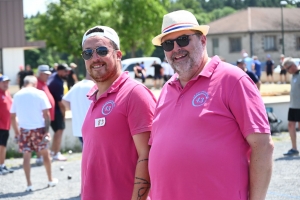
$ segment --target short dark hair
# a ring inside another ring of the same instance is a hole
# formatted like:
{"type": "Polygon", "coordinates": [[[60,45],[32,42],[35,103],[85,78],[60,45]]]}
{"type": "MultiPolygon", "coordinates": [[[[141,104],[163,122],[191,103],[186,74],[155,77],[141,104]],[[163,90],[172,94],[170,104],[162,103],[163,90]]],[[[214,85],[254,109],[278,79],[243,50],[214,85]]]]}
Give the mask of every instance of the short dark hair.
{"type": "MultiPolygon", "coordinates": [[[[90,29],[86,34],[86,36],[92,33],[99,32],[104,32],[104,30],[98,27],[97,27],[90,29]]],[[[108,38],[109,39],[111,44],[113,48],[113,49],[118,50],[119,50],[119,49],[116,43],[110,39],[108,38]]]]}

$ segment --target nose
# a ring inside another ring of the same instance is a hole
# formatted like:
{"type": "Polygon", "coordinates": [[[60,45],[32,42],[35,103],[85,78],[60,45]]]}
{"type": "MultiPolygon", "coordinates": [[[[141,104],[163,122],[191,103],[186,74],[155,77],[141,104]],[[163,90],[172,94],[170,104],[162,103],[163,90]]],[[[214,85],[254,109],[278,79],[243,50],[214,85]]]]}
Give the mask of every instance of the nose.
{"type": "Polygon", "coordinates": [[[181,49],[181,47],[176,43],[178,42],[174,41],[174,46],[173,51],[177,51],[181,49]]]}

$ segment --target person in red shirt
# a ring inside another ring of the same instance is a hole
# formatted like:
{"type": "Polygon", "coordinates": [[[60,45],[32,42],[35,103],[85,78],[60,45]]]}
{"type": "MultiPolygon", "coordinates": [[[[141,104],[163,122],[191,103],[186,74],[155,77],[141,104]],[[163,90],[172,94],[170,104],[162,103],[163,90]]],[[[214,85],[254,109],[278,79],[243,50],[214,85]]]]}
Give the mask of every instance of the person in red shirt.
{"type": "Polygon", "coordinates": [[[12,103],[12,99],[8,89],[10,79],[6,76],[0,74],[0,111],[1,109],[0,116],[0,175],[4,174],[11,173],[14,171],[12,170],[7,168],[4,163],[6,155],[6,149],[7,141],[9,137],[9,131],[11,123],[10,118],[10,110],[12,103]]]}
{"type": "MultiPolygon", "coordinates": [[[[55,112],[55,102],[53,97],[48,88],[47,83],[48,78],[51,74],[50,67],[47,65],[39,65],[38,68],[37,77],[38,81],[37,85],[37,89],[44,91],[49,100],[51,107],[49,110],[50,112],[50,116],[52,122],[54,120],[55,112]]],[[[36,163],[38,165],[42,165],[43,163],[43,157],[38,154],[37,156],[36,163]]]]}

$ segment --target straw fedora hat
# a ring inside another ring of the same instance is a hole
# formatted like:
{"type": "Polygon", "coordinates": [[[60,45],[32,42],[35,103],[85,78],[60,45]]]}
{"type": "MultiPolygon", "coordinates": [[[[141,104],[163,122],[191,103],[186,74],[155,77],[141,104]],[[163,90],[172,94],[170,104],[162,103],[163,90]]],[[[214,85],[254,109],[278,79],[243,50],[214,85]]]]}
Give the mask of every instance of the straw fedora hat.
{"type": "Polygon", "coordinates": [[[209,29],[209,25],[199,25],[196,18],[195,17],[191,12],[184,10],[178,10],[180,11],[175,11],[164,15],[162,26],[162,33],[152,39],[152,44],[157,46],[161,46],[161,40],[164,36],[173,32],[184,30],[196,30],[200,31],[205,35],[207,35],[209,29]]]}

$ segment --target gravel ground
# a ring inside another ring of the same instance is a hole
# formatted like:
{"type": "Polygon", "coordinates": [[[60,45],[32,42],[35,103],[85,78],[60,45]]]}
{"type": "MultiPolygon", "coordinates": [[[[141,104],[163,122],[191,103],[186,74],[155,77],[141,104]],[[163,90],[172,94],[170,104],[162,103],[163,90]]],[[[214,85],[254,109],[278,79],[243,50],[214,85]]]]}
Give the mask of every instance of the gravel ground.
{"type": "MultiPolygon", "coordinates": [[[[35,159],[32,159],[32,164],[31,177],[35,191],[30,193],[24,192],[26,187],[26,182],[22,166],[22,159],[10,159],[5,161],[7,165],[15,169],[15,173],[0,176],[0,199],[5,199],[14,200],[18,199],[35,200],[47,199],[52,200],[80,200],[80,168],[81,156],[80,152],[75,154],[67,155],[68,161],[62,162],[53,162],[52,164],[53,176],[59,179],[57,187],[47,188],[47,180],[45,170],[43,166],[36,166],[34,163],[35,159]],[[60,171],[60,166],[64,166],[64,170],[60,171]],[[71,175],[72,179],[68,179],[69,175],[71,175]]],[[[291,148],[291,146],[288,133],[283,133],[273,137],[275,145],[274,158],[274,166],[272,178],[267,195],[267,200],[285,200],[300,199],[300,156],[292,157],[285,157],[281,155],[291,148]]],[[[298,139],[298,147],[300,145],[298,139]]]]}

